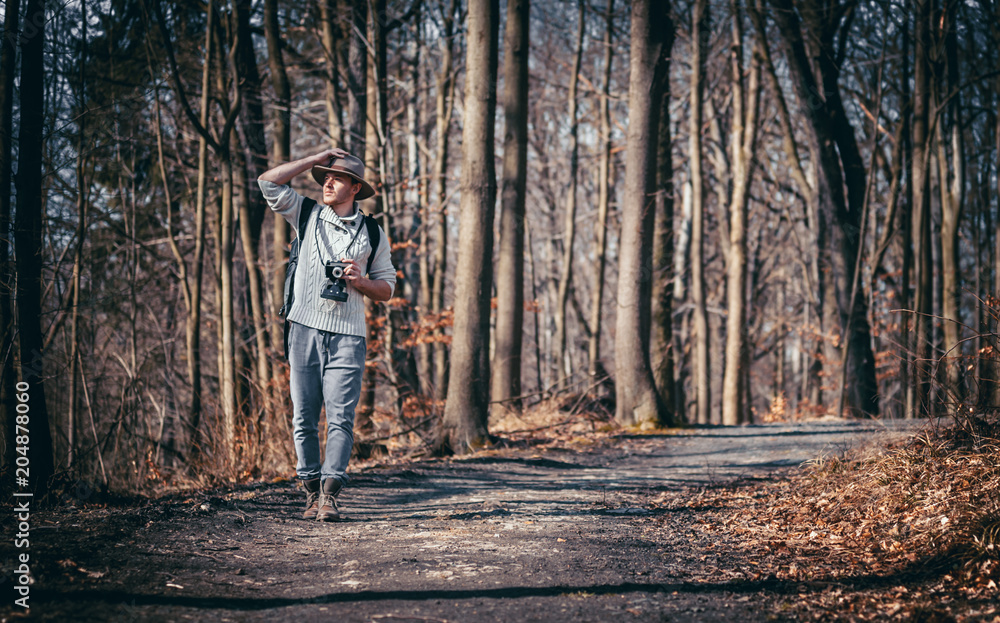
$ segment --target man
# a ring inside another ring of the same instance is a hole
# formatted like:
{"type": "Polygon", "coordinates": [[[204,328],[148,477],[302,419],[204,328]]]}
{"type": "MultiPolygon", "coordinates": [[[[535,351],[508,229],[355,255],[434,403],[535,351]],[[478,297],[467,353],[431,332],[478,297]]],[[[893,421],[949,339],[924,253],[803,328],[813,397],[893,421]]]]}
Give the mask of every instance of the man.
{"type": "Polygon", "coordinates": [[[297,459],[297,474],[306,492],[305,520],[336,521],[341,519],[335,498],[348,480],[346,471],[352,450],[355,409],[359,400],[366,353],[366,332],[363,296],[382,302],[391,298],[395,284],[395,272],[383,230],[378,229],[380,238],[367,277],[364,272],[372,249],[364,218],[356,202],[374,195],[376,191],[363,179],[364,165],[359,159],[337,148],[275,167],[259,176],[258,183],[271,209],[289,221],[299,240],[299,258],[293,281],[294,304],[287,310],[290,389],[293,406],[293,436],[297,459]],[[289,187],[290,180],[307,170],[322,187],[323,203],[314,205],[289,187]],[[325,456],[321,462],[318,429],[320,409],[325,403],[327,427],[325,456]],[[311,211],[302,232],[299,227],[304,204],[311,211]],[[341,279],[327,278],[341,272],[341,279]]]}

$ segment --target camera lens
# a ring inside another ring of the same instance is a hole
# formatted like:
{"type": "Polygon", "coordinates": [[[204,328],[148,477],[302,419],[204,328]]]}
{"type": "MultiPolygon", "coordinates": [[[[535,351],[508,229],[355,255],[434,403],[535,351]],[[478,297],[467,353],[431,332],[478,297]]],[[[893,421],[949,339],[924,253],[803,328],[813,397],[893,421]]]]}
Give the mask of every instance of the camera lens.
{"type": "Polygon", "coordinates": [[[339,266],[335,266],[331,268],[331,274],[334,279],[339,279],[343,277],[344,273],[344,269],[339,266]]]}

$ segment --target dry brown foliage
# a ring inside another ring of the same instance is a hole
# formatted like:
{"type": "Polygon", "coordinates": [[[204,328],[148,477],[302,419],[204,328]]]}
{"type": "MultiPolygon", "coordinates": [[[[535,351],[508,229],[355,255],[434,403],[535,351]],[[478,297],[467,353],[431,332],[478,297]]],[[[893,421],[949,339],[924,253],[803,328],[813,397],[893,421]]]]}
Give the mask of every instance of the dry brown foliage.
{"type": "Polygon", "coordinates": [[[982,435],[974,439],[955,428],[941,428],[887,448],[871,448],[849,456],[818,461],[784,479],[751,481],[693,492],[662,494],[654,505],[698,511],[697,527],[730,550],[726,559],[734,576],[796,594],[785,603],[786,613],[803,620],[849,620],[1000,621],[1000,441],[982,435]]]}

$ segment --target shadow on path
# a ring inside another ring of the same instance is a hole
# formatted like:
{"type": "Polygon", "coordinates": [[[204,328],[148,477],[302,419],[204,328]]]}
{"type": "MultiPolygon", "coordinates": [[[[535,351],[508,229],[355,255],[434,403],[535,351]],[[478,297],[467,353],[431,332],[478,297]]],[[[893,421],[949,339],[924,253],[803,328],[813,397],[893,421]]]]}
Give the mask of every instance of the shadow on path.
{"type": "Polygon", "coordinates": [[[857,589],[870,589],[881,588],[915,580],[922,574],[917,564],[913,570],[905,570],[889,575],[863,575],[839,578],[835,581],[789,581],[770,578],[757,581],[742,580],[719,583],[680,582],[674,583],[655,583],[625,582],[613,584],[535,586],[518,586],[488,589],[467,589],[376,590],[334,593],[302,598],[259,598],[178,596],[134,593],[111,590],[62,591],[46,590],[37,591],[33,596],[47,603],[68,602],[79,604],[99,602],[129,604],[133,606],[166,606],[187,608],[256,611],[317,604],[342,604],[393,601],[401,602],[439,600],[495,599],[499,600],[580,595],[625,595],[630,593],[665,594],[756,594],[762,592],[783,595],[796,595],[821,592],[832,586],[852,586],[857,589]]]}

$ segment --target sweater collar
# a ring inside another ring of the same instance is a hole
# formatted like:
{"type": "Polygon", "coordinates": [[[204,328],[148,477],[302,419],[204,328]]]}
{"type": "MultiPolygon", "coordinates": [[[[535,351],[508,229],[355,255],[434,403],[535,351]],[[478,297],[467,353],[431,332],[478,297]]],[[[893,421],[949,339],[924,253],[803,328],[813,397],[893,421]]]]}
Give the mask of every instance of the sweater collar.
{"type": "Polygon", "coordinates": [[[357,201],[353,205],[353,213],[347,217],[340,217],[331,206],[325,205],[318,216],[324,221],[347,230],[353,229],[356,225],[360,212],[357,201]]]}

